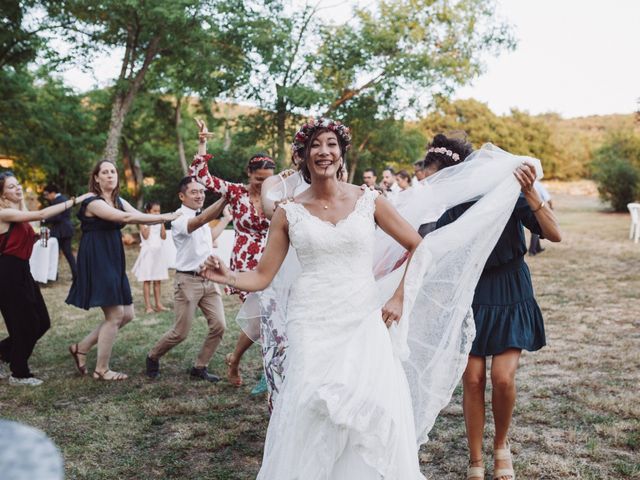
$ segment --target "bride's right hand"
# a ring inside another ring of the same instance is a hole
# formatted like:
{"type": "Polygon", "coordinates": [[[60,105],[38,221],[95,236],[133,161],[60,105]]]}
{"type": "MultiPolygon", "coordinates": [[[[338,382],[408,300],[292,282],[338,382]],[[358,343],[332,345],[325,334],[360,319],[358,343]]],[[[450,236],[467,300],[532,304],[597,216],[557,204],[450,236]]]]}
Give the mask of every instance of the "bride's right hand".
{"type": "Polygon", "coordinates": [[[224,263],[220,258],[214,255],[210,255],[200,267],[200,276],[217,283],[230,284],[234,283],[234,274],[224,263]]]}

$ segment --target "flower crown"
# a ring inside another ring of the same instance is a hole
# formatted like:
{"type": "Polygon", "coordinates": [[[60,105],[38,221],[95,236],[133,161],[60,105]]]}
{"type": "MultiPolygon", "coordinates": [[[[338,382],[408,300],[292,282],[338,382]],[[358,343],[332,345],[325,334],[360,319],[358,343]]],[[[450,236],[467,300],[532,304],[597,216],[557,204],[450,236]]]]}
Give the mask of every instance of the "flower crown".
{"type": "Polygon", "coordinates": [[[292,145],[292,154],[298,154],[300,157],[308,141],[311,137],[314,131],[321,128],[326,129],[333,132],[342,139],[346,151],[351,147],[351,133],[349,128],[341,122],[322,117],[310,118],[298,131],[295,135],[292,145]]]}
{"type": "Polygon", "coordinates": [[[460,160],[460,158],[459,154],[452,151],[444,147],[432,147],[427,150],[427,153],[432,153],[430,152],[443,154],[452,158],[452,160],[456,162],[460,160]]]}
{"type": "Polygon", "coordinates": [[[275,165],[275,163],[273,159],[267,156],[258,156],[260,157],[255,157],[251,159],[250,158],[249,164],[262,163],[270,163],[275,165]]]}

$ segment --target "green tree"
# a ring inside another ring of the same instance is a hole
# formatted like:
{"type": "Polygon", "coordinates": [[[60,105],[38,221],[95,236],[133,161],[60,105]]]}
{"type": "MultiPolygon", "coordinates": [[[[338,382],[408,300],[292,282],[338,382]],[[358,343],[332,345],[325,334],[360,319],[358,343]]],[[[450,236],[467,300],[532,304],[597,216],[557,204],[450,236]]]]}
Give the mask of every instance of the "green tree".
{"type": "Polygon", "coordinates": [[[64,31],[64,36],[83,58],[90,58],[97,52],[124,50],[120,71],[114,89],[107,139],[103,158],[116,162],[123,127],[127,115],[147,76],[158,64],[167,65],[185,58],[198,60],[192,69],[200,68],[214,76],[217,65],[212,59],[211,52],[218,52],[222,44],[218,35],[224,30],[222,41],[228,38],[226,20],[230,16],[243,14],[244,9],[242,0],[213,1],[193,0],[132,0],[128,1],[112,0],[51,0],[45,2],[50,17],[74,25],[64,31]]]}
{"type": "Polygon", "coordinates": [[[66,192],[77,193],[86,188],[87,176],[91,164],[96,158],[97,146],[104,138],[94,132],[95,120],[91,111],[84,108],[83,99],[46,71],[42,71],[35,75],[28,73],[25,69],[15,72],[3,72],[2,90],[4,94],[0,98],[0,145],[0,152],[15,159],[15,170],[22,178],[34,181],[54,181],[66,192]]]}
{"type": "Polygon", "coordinates": [[[626,211],[626,205],[637,200],[640,195],[640,136],[630,131],[618,131],[610,134],[605,144],[596,150],[592,164],[593,176],[598,184],[598,190],[602,200],[610,202],[615,211],[626,211]]]}
{"type": "Polygon", "coordinates": [[[531,156],[540,159],[547,178],[553,178],[557,176],[558,167],[556,154],[556,147],[551,140],[551,130],[543,119],[515,109],[511,111],[510,115],[499,116],[493,113],[486,104],[473,99],[461,100],[451,102],[441,97],[436,103],[436,109],[419,123],[430,139],[434,134],[461,131],[465,132],[470,142],[477,148],[486,142],[490,142],[514,154],[531,156]]]}
{"type": "Polygon", "coordinates": [[[450,94],[456,86],[465,84],[481,71],[483,56],[513,45],[508,26],[495,19],[495,2],[487,0],[396,0],[380,1],[370,10],[357,8],[351,21],[343,25],[325,24],[318,18],[318,8],[308,7],[298,12],[288,12],[283,1],[272,1],[270,13],[254,23],[252,56],[256,59],[256,71],[268,74],[258,76],[249,97],[257,99],[261,107],[270,112],[276,125],[276,154],[281,163],[285,157],[285,139],[290,136],[294,118],[310,111],[322,112],[332,116],[346,115],[352,104],[355,112],[362,111],[361,105],[354,103],[361,95],[374,99],[376,118],[393,118],[412,109],[421,109],[433,93],[450,94]]]}

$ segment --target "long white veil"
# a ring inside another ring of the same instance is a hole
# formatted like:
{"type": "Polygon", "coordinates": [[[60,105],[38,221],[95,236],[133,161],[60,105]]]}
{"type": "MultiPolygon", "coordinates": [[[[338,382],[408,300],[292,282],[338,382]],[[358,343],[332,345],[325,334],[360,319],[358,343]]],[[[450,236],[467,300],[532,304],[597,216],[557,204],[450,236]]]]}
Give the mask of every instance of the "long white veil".
{"type": "MultiPolygon", "coordinates": [[[[470,201],[477,202],[454,222],[427,235],[414,254],[406,274],[403,318],[389,329],[395,353],[401,359],[410,385],[418,444],[425,442],[439,412],[448,402],[465,369],[475,332],[471,305],[476,285],[487,258],[494,247],[517,201],[520,187],[512,172],[525,160],[536,166],[538,179],[543,175],[538,159],[512,155],[488,143],[458,165],[444,169],[427,179],[424,184],[401,193],[397,211],[416,229],[420,224],[436,220],[448,208],[470,201]]],[[[265,373],[275,379],[272,395],[276,396],[279,383],[286,373],[286,310],[289,289],[300,271],[294,252],[290,251],[280,271],[268,289],[248,297],[238,316],[239,323],[251,338],[257,340],[258,331],[269,357],[265,357],[265,373]]],[[[406,267],[406,250],[378,228],[373,271],[376,277],[382,301],[386,301],[394,292],[406,267]]],[[[295,174],[272,193],[286,198],[293,185],[301,185],[295,174]]]]}

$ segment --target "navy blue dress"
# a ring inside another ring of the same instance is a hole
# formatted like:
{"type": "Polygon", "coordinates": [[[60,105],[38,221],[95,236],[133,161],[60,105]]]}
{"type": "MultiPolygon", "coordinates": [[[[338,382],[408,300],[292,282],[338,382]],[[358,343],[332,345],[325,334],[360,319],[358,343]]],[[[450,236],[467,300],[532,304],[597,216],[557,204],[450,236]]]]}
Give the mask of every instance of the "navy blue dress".
{"type": "MultiPolygon", "coordinates": [[[[100,197],[92,197],[83,202],[78,213],[78,217],[81,222],[82,235],[77,256],[77,276],[72,285],[66,303],[85,309],[98,306],[128,305],[132,304],[132,298],[130,286],[126,273],[125,258],[121,234],[122,224],[112,222],[95,217],[86,217],[86,208],[91,201],[105,201],[100,197]]],[[[120,199],[117,200],[117,208],[123,209],[120,199]]]]}
{"type": "MultiPolygon", "coordinates": [[[[524,349],[530,351],[538,350],[546,344],[543,318],[539,307],[535,299],[529,269],[523,259],[527,251],[523,226],[535,234],[542,235],[541,228],[522,193],[496,245],[488,258],[476,288],[472,306],[476,328],[476,336],[472,345],[471,354],[479,356],[489,356],[499,354],[510,348],[524,349]]],[[[453,222],[474,204],[466,203],[457,206],[444,213],[437,223],[438,228],[453,222]]]]}

